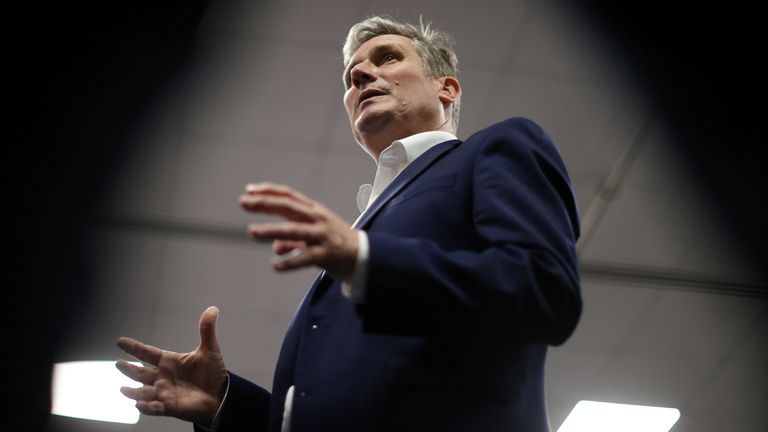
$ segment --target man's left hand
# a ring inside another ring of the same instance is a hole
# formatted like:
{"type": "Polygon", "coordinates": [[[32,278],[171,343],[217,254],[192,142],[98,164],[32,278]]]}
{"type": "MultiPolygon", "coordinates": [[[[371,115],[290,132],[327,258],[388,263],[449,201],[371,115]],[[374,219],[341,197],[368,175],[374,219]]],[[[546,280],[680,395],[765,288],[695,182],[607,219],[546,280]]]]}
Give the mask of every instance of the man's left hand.
{"type": "Polygon", "coordinates": [[[273,262],[273,267],[278,271],[290,270],[315,265],[324,268],[329,274],[343,281],[350,282],[353,276],[358,250],[358,233],[350,225],[323,205],[287,186],[268,183],[247,185],[246,192],[240,198],[241,206],[247,211],[280,216],[286,220],[279,222],[250,224],[248,230],[255,239],[269,239],[273,241],[273,249],[280,257],[273,262]]]}

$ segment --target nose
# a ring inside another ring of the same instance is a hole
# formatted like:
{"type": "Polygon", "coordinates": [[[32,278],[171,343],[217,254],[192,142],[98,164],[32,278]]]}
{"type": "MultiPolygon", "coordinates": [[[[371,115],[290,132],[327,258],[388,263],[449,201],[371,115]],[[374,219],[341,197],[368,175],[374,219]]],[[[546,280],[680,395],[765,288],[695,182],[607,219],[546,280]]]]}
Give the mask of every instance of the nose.
{"type": "Polygon", "coordinates": [[[375,74],[370,65],[366,62],[361,62],[354,66],[350,71],[351,85],[356,88],[360,89],[369,83],[374,82],[376,78],[375,74]]]}

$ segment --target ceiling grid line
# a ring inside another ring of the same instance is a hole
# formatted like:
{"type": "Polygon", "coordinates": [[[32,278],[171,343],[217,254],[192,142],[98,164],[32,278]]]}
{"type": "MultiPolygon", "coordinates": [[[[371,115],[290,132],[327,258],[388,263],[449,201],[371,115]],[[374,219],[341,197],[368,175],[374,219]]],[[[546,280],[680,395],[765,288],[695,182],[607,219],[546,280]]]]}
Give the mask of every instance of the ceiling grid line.
{"type": "Polygon", "coordinates": [[[577,244],[577,251],[583,252],[599,222],[615,198],[627,173],[630,169],[641,147],[646,141],[655,122],[655,115],[653,111],[646,116],[636,134],[627,144],[607,175],[599,184],[597,193],[582,217],[581,226],[581,236],[577,244]]]}
{"type": "MultiPolygon", "coordinates": [[[[583,280],[610,282],[630,282],[637,286],[657,290],[691,291],[711,294],[739,296],[759,298],[768,298],[768,287],[757,284],[733,281],[685,272],[673,271],[667,269],[654,267],[580,260],[580,271],[583,280]]],[[[93,221],[94,228],[134,231],[152,235],[171,236],[228,241],[256,243],[267,247],[272,242],[255,240],[248,236],[245,226],[217,223],[206,221],[157,216],[105,215],[101,218],[93,221]]]]}
{"type": "Polygon", "coordinates": [[[711,369],[701,381],[698,386],[690,392],[688,396],[683,403],[679,407],[682,412],[689,410],[692,405],[694,405],[696,398],[707,393],[706,389],[710,388],[711,383],[726,367],[730,358],[732,358],[741,344],[750,336],[750,326],[747,327],[740,336],[731,342],[719,357],[711,369]]]}

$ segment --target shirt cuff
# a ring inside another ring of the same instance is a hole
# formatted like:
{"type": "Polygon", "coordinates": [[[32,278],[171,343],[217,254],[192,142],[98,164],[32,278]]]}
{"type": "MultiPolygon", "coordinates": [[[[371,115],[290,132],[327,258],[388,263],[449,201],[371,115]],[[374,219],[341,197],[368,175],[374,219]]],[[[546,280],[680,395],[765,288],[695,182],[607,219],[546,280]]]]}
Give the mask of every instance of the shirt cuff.
{"type": "Polygon", "coordinates": [[[227,381],[225,393],[221,403],[218,408],[214,418],[210,427],[208,427],[198,424],[196,424],[199,429],[205,432],[215,432],[218,428],[220,422],[222,409],[226,401],[229,389],[230,380],[229,377],[229,373],[227,373],[227,381]]]}
{"type": "Polygon", "coordinates": [[[361,230],[357,230],[358,238],[358,251],[356,259],[356,264],[351,283],[342,282],[342,291],[343,295],[354,303],[359,304],[363,302],[365,291],[365,282],[369,257],[369,245],[367,233],[361,230]]]}

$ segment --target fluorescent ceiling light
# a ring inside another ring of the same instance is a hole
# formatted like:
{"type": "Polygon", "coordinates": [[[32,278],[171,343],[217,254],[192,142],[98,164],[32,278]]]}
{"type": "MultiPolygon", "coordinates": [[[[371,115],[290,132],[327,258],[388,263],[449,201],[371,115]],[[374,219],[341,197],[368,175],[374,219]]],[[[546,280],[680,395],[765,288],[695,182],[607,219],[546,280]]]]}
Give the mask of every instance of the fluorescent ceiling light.
{"type": "Polygon", "coordinates": [[[137,387],[142,385],[125,376],[116,369],[114,361],[82,361],[76,362],[58,363],[54,365],[52,384],[52,414],[78,418],[120,423],[134,424],[138,422],[139,412],[135,407],[135,401],[127,398],[119,390],[122,386],[137,387]]]}
{"type": "Polygon", "coordinates": [[[557,432],[668,432],[680,417],[680,410],[673,408],[622,404],[582,400],[578,402],[557,432]]]}

